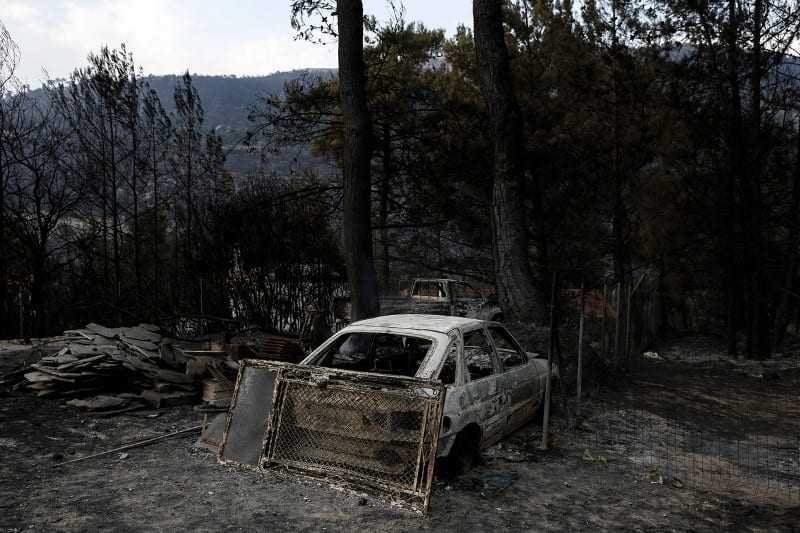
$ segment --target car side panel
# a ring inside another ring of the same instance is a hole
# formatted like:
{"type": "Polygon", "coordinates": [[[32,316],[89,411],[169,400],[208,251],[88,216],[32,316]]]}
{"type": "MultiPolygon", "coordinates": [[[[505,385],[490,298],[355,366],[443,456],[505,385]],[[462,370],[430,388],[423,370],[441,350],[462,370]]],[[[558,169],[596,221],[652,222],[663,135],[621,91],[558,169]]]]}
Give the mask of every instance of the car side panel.
{"type": "Polygon", "coordinates": [[[538,369],[533,360],[529,360],[526,364],[511,368],[504,373],[507,382],[509,401],[508,421],[505,433],[509,434],[532,419],[541,401],[541,384],[538,369]]]}

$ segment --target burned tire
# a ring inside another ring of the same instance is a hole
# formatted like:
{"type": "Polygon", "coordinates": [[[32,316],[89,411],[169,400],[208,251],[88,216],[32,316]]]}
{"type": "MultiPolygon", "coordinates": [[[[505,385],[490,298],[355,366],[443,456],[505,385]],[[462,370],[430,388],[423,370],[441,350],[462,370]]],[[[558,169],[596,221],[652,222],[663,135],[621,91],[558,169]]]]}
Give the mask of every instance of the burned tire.
{"type": "Polygon", "coordinates": [[[447,458],[447,466],[446,470],[449,477],[454,477],[465,473],[480,462],[480,429],[470,426],[458,433],[447,458]]]}

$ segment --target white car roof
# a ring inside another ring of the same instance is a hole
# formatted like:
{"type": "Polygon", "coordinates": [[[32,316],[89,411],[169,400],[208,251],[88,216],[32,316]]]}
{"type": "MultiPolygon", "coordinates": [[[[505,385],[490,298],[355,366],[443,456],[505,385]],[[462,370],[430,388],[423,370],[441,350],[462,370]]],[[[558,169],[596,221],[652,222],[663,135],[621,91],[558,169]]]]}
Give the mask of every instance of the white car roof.
{"type": "Polygon", "coordinates": [[[418,314],[396,314],[376,317],[363,320],[351,324],[351,326],[362,326],[386,328],[415,329],[428,331],[446,334],[456,328],[465,329],[470,329],[482,326],[486,322],[478,319],[453,316],[418,314]]]}

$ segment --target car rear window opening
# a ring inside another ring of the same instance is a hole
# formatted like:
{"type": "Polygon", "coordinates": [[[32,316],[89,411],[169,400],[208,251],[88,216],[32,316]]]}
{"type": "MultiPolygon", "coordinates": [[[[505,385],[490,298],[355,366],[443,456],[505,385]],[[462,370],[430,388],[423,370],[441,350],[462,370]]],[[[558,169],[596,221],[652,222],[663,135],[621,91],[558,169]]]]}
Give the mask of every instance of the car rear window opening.
{"type": "Polygon", "coordinates": [[[433,344],[431,340],[419,337],[387,333],[374,333],[354,332],[340,336],[331,346],[327,348],[315,363],[318,366],[348,370],[414,377],[433,344]]]}

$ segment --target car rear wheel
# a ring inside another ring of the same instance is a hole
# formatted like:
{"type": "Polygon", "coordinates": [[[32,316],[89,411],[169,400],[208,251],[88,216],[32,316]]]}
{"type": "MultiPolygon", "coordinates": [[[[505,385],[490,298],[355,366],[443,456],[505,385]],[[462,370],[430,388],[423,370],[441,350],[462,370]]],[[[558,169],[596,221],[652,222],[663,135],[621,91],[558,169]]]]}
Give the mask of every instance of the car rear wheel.
{"type": "Polygon", "coordinates": [[[458,433],[447,458],[447,473],[453,477],[467,472],[480,461],[480,429],[470,426],[458,433]]]}

